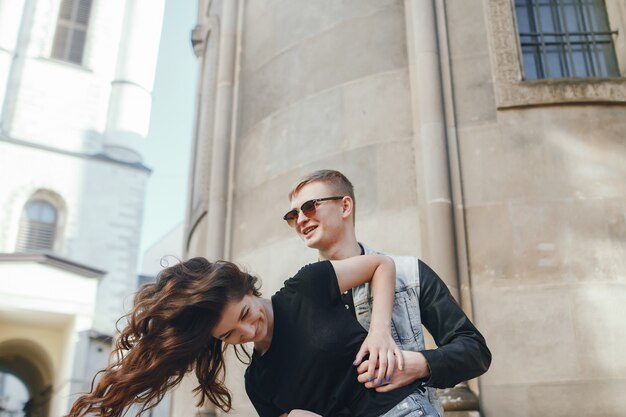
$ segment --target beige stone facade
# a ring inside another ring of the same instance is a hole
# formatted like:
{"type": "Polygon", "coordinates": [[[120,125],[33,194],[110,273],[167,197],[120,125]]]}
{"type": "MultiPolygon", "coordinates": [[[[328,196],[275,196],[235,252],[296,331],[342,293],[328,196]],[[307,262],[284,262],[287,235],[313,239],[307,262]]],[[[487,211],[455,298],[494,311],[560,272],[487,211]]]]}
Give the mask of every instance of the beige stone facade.
{"type": "MultiPolygon", "coordinates": [[[[626,414],[626,360],[626,326],[619,322],[626,314],[626,77],[626,0],[605,1],[622,78],[523,81],[513,0],[219,1],[199,0],[199,22],[192,35],[201,68],[194,157],[186,235],[188,254],[235,260],[263,278],[265,294],[272,294],[301,264],[316,260],[316,252],[306,249],[280,218],[288,207],[287,192],[301,175],[320,168],[340,169],[355,183],[357,202],[357,234],[360,240],[389,253],[418,255],[436,269],[485,336],[494,356],[490,371],[469,386],[479,397],[481,415],[491,417],[572,416],[621,416],[626,414]]],[[[255,415],[242,389],[241,374],[231,366],[231,387],[235,395],[235,415],[255,415]]],[[[191,380],[174,395],[174,415],[189,415],[191,380]]]]}

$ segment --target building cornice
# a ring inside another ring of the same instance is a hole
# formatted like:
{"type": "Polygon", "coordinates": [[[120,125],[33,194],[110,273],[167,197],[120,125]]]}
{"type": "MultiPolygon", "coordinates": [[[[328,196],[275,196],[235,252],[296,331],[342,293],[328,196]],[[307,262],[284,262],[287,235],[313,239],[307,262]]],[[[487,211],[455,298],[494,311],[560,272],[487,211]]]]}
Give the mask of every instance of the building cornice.
{"type": "Polygon", "coordinates": [[[118,165],[145,172],[150,174],[153,170],[139,162],[127,162],[118,160],[110,157],[103,153],[91,154],[69,151],[49,146],[34,143],[17,139],[11,138],[0,132],[0,142],[4,142],[12,144],[46,151],[82,159],[95,160],[107,163],[118,165]]]}
{"type": "Polygon", "coordinates": [[[89,337],[90,339],[99,341],[111,345],[113,342],[113,337],[110,335],[103,333],[97,331],[93,329],[89,331],[89,337]]]}
{"type": "Polygon", "coordinates": [[[69,272],[84,276],[83,277],[100,279],[108,272],[106,271],[95,268],[55,255],[47,253],[0,253],[0,263],[18,262],[21,263],[35,263],[42,264],[57,268],[69,272]]]}

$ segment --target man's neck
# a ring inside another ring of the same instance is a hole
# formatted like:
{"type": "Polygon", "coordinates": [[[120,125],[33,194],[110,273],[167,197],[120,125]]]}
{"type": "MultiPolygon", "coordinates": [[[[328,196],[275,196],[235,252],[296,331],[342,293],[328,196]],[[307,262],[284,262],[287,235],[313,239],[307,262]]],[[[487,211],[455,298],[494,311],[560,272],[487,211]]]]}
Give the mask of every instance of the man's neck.
{"type": "Polygon", "coordinates": [[[320,250],[319,253],[319,260],[340,260],[356,256],[361,255],[361,248],[356,239],[354,240],[342,245],[336,245],[329,249],[324,251],[320,250]]]}

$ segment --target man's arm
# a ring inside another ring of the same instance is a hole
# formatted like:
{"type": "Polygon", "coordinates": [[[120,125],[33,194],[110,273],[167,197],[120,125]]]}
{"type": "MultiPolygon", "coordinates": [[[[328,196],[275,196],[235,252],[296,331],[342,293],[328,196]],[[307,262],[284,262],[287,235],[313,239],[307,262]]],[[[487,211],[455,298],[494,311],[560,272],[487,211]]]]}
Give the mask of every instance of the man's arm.
{"type": "Polygon", "coordinates": [[[420,310],[422,322],[432,335],[439,348],[417,352],[403,351],[405,366],[403,371],[395,371],[391,383],[383,386],[368,382],[363,373],[363,363],[358,369],[360,382],[365,383],[366,388],[376,388],[379,392],[389,391],[406,385],[416,380],[422,380],[424,385],[439,388],[452,387],[460,382],[474,378],[486,372],[491,362],[491,354],[483,337],[453,298],[445,284],[429,266],[418,260],[420,283],[420,310]]]}
{"type": "Polygon", "coordinates": [[[427,361],[430,371],[430,377],[424,381],[425,385],[440,388],[447,388],[452,387],[459,383],[479,376],[486,372],[491,362],[491,354],[482,335],[465,314],[453,297],[445,284],[429,266],[418,260],[421,286],[420,297],[420,307],[422,322],[432,335],[438,348],[421,352],[427,361]]]}

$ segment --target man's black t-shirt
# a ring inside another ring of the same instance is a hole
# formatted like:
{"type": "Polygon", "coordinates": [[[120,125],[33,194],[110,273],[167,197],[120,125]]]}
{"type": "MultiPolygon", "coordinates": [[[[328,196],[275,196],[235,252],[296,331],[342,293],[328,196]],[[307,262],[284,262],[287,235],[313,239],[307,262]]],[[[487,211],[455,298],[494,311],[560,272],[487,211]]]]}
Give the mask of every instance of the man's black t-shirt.
{"type": "Polygon", "coordinates": [[[354,416],[378,416],[386,412],[417,389],[417,384],[412,384],[388,393],[378,393],[374,390],[369,390],[357,381],[356,368],[352,363],[367,333],[348,309],[343,304],[334,269],[329,261],[323,261],[303,267],[294,277],[286,281],[284,287],[272,297],[274,316],[273,336],[269,350],[261,357],[255,352],[245,376],[246,388],[249,397],[261,417],[275,417],[295,409],[303,409],[327,416],[336,415],[340,410],[348,408],[354,416]]]}

